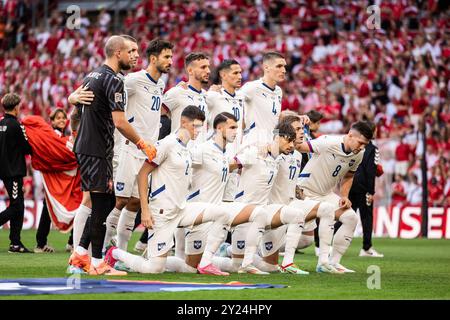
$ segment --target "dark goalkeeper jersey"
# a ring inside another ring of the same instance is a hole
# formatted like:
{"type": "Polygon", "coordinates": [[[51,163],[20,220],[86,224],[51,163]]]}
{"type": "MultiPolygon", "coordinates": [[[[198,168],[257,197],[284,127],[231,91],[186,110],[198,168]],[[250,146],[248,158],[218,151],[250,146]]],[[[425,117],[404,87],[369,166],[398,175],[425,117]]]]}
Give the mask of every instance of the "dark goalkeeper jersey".
{"type": "Polygon", "coordinates": [[[83,82],[83,86],[87,84],[89,89],[94,92],[94,99],[90,105],[78,105],[77,107],[81,108],[81,119],[77,137],[74,149],[75,153],[104,158],[112,158],[114,146],[114,132],[115,128],[112,116],[112,111],[124,111],[125,102],[126,98],[124,90],[123,76],[114,72],[108,65],[102,65],[94,70],[86,76],[83,82]]]}

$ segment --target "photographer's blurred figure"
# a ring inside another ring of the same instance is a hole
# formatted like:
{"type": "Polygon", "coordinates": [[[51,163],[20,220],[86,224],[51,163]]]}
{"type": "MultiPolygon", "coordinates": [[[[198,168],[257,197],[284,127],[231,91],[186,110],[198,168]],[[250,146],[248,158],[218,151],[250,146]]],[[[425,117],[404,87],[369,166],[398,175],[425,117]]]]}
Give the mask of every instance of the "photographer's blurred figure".
{"type": "Polygon", "coordinates": [[[24,127],[18,122],[19,107],[21,99],[19,95],[12,93],[7,93],[1,100],[1,104],[5,110],[5,114],[0,120],[0,178],[3,182],[7,190],[9,198],[9,205],[4,211],[0,212],[0,227],[10,220],[10,242],[9,253],[31,253],[21,242],[21,232],[23,224],[24,212],[23,178],[26,174],[26,168],[25,155],[31,154],[32,150],[30,145],[24,127]]]}

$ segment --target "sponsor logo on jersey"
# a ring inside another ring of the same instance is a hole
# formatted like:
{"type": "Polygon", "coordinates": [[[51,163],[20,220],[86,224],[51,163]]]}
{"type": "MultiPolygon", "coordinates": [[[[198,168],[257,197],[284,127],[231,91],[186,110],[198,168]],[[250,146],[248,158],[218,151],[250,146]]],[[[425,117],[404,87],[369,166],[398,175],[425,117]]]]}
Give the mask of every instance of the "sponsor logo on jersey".
{"type": "Polygon", "coordinates": [[[157,246],[157,250],[160,251],[166,246],[166,243],[164,242],[160,243],[158,243],[157,246]]]}
{"type": "Polygon", "coordinates": [[[245,245],[245,241],[243,240],[239,241],[237,241],[237,248],[240,249],[244,249],[245,245]]]}
{"type": "Polygon", "coordinates": [[[273,242],[266,242],[265,245],[266,250],[271,250],[273,247],[273,242]]]}

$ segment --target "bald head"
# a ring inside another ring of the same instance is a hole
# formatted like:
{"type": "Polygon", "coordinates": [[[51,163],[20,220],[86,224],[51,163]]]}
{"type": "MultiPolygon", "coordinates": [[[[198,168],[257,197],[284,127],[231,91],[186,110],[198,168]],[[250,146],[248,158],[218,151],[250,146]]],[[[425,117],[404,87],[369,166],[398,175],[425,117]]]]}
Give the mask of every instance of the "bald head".
{"type": "Polygon", "coordinates": [[[133,37],[126,35],[115,35],[110,37],[107,41],[105,45],[105,54],[110,63],[117,65],[116,73],[120,70],[129,70],[135,66],[139,57],[138,50],[138,46],[137,42],[133,37]]]}
{"type": "Polygon", "coordinates": [[[114,54],[116,51],[121,50],[126,48],[126,40],[124,37],[115,35],[116,36],[111,36],[107,41],[105,45],[105,54],[107,58],[111,58],[114,54]]]}

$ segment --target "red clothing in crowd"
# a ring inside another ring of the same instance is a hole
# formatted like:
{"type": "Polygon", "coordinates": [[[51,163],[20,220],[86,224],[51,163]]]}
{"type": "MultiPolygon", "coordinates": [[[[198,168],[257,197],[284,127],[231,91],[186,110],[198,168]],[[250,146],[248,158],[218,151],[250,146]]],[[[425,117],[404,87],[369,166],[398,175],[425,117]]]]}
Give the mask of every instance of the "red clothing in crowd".
{"type": "Polygon", "coordinates": [[[397,162],[398,161],[409,161],[409,158],[411,153],[411,149],[409,145],[404,143],[400,143],[397,147],[395,153],[397,162]]]}

